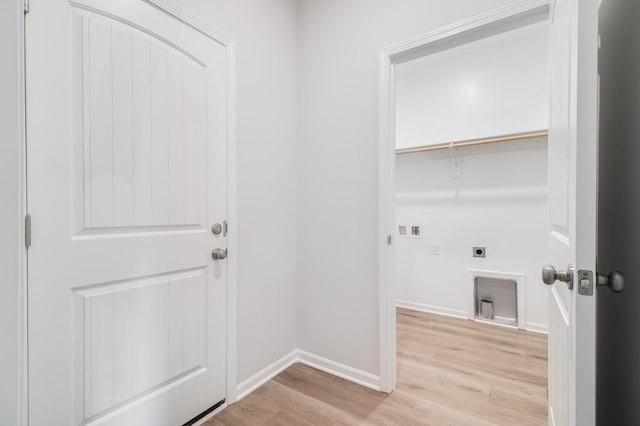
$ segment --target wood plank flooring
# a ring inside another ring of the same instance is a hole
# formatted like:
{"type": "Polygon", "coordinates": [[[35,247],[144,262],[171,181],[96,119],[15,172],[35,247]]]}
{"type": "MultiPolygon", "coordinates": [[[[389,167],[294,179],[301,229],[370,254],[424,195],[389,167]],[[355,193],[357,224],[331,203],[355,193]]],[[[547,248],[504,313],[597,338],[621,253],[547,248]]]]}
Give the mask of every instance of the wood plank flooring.
{"type": "Polygon", "coordinates": [[[376,392],[300,364],[291,367],[236,404],[228,407],[205,425],[472,425],[547,425],[547,337],[543,335],[403,309],[397,309],[398,386],[391,395],[376,392]]]}

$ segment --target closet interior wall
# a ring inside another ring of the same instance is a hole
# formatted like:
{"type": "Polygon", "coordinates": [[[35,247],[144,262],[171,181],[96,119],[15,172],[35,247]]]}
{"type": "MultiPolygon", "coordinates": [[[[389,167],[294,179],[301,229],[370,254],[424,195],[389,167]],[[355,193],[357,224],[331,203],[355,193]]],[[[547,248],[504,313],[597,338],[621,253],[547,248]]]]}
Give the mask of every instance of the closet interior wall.
{"type": "Polygon", "coordinates": [[[547,131],[549,119],[549,22],[541,20],[400,63],[394,69],[396,162],[396,224],[407,228],[406,237],[396,232],[396,294],[398,303],[403,306],[467,318],[476,316],[474,276],[484,276],[508,278],[517,277],[517,302],[512,289],[494,290],[490,296],[478,287],[478,294],[492,298],[496,321],[517,322],[519,327],[537,331],[546,331],[548,327],[548,288],[540,283],[539,270],[547,255],[548,215],[547,192],[547,131]],[[474,257],[474,247],[484,248],[484,257],[474,257]],[[416,236],[407,231],[420,226],[420,235],[416,236]]]}
{"type": "Polygon", "coordinates": [[[420,237],[396,236],[396,294],[399,305],[466,318],[472,316],[473,278],[468,269],[524,274],[526,282],[525,307],[527,330],[546,331],[548,324],[548,289],[539,282],[539,268],[545,261],[547,246],[548,211],[547,198],[547,141],[545,137],[531,140],[458,148],[462,165],[460,178],[451,178],[451,157],[447,150],[398,155],[396,163],[396,220],[399,225],[420,226],[420,237]],[[473,257],[474,246],[486,247],[486,258],[473,257]]]}

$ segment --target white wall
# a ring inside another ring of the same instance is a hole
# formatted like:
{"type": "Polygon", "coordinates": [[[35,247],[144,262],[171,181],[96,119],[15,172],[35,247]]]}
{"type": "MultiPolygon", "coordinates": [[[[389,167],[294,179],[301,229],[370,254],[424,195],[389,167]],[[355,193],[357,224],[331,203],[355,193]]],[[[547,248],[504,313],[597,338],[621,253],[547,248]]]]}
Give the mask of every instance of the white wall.
{"type": "Polygon", "coordinates": [[[548,48],[548,36],[549,24],[545,21],[516,29],[442,51],[400,64],[395,68],[396,92],[396,148],[403,148],[439,144],[464,140],[543,130],[548,128],[549,107],[548,48]]]}
{"type": "Polygon", "coordinates": [[[21,102],[20,98],[21,82],[19,64],[22,56],[20,52],[22,10],[19,6],[21,2],[8,0],[0,2],[0,52],[2,56],[2,64],[0,68],[0,343],[0,412],[0,425],[18,425],[19,417],[18,396],[21,391],[19,381],[21,368],[19,330],[21,326],[20,317],[20,307],[21,301],[19,283],[21,265],[18,254],[22,244],[20,233],[22,219],[20,213],[22,203],[19,196],[21,168],[21,102]]]}
{"type": "MultiPolygon", "coordinates": [[[[238,148],[239,260],[238,303],[239,341],[238,378],[240,382],[297,347],[371,373],[378,374],[377,158],[377,57],[381,47],[509,3],[511,0],[458,0],[447,2],[435,0],[302,0],[236,1],[180,0],[188,9],[237,40],[238,72],[238,148]]],[[[0,170],[8,175],[0,180],[2,195],[2,302],[15,295],[15,262],[9,256],[20,243],[15,188],[17,181],[17,145],[3,143],[0,170]]],[[[9,375],[1,390],[9,389],[17,371],[11,368],[12,353],[2,353],[2,379],[9,375]]],[[[3,309],[2,337],[13,337],[12,311],[3,309]]],[[[1,68],[3,89],[17,91],[15,80],[4,79],[5,65],[1,68]]],[[[1,394],[3,414],[15,393],[1,394]]],[[[2,125],[18,123],[2,110],[2,125]]],[[[2,2],[1,18],[10,16],[3,8],[9,4],[2,2]]],[[[14,41],[3,36],[2,42],[11,46],[14,41]]]]}
{"type": "Polygon", "coordinates": [[[467,268],[526,274],[527,327],[537,330],[546,328],[548,321],[548,288],[540,282],[539,271],[547,253],[548,216],[547,199],[547,138],[541,139],[463,148],[457,149],[462,157],[462,176],[456,179],[450,177],[451,162],[448,150],[398,155],[396,162],[396,220],[399,225],[420,225],[422,238],[396,238],[396,273],[397,299],[424,308],[455,315],[468,316],[472,301],[473,280],[467,268]],[[471,251],[473,246],[486,246],[487,258],[474,258],[471,251]],[[434,244],[439,245],[439,255],[434,255],[434,244]]]}
{"type": "Polygon", "coordinates": [[[510,3],[510,0],[381,0],[373,2],[366,0],[301,0],[299,4],[299,79],[298,214],[299,344],[301,348],[341,363],[375,374],[379,371],[378,324],[378,271],[377,198],[378,54],[382,47],[510,3]]]}
{"type": "Polygon", "coordinates": [[[235,39],[237,43],[238,95],[237,125],[238,187],[238,260],[238,384],[296,348],[297,313],[296,308],[297,281],[296,216],[297,204],[296,141],[297,6],[295,0],[239,1],[181,0],[182,4],[190,11],[235,39]]]}

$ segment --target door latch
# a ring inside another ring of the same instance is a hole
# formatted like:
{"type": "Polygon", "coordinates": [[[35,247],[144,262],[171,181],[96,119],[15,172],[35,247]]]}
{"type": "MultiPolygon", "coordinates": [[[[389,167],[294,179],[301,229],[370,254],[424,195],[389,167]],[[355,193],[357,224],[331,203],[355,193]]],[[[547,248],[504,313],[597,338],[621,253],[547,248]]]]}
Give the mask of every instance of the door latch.
{"type": "Polygon", "coordinates": [[[583,295],[589,296],[593,295],[593,272],[588,270],[578,270],[578,294],[583,295]]]}
{"type": "MultiPolygon", "coordinates": [[[[595,279],[595,284],[597,287],[608,286],[610,290],[616,293],[621,293],[624,289],[625,284],[624,275],[618,271],[613,271],[606,275],[597,273],[595,279]]],[[[578,293],[581,295],[591,296],[594,292],[594,275],[592,271],[584,270],[578,270],[578,293]]]]}

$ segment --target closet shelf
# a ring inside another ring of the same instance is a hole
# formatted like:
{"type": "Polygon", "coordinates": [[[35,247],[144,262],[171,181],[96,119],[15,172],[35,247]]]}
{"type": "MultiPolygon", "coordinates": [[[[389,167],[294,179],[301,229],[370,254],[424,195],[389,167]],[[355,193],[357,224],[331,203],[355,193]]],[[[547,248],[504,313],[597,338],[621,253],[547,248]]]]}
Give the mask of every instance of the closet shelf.
{"type": "Polygon", "coordinates": [[[540,130],[532,132],[512,134],[495,137],[466,140],[448,143],[416,147],[408,148],[396,149],[396,154],[404,154],[422,152],[471,146],[497,143],[533,139],[548,136],[548,130],[540,130]]]}

